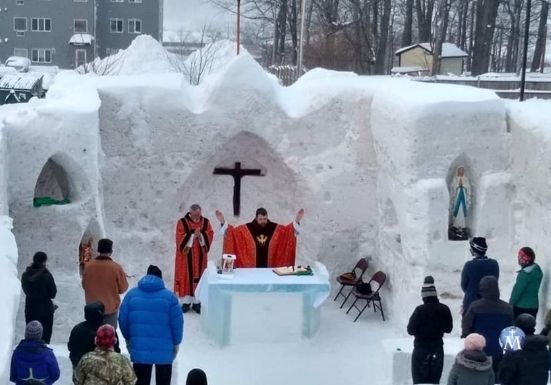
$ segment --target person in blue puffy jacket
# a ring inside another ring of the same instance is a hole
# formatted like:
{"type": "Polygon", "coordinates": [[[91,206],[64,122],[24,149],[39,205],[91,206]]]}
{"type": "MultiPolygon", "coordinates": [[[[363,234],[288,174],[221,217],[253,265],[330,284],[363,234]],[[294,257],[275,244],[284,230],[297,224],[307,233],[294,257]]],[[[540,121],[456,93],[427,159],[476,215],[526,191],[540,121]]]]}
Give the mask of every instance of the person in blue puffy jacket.
{"type": "Polygon", "coordinates": [[[172,373],[172,364],[178,352],[178,348],[183,338],[183,315],[177,298],[172,291],[166,289],[162,277],[162,272],[157,266],[149,265],[147,275],[140,279],[138,286],[129,291],[122,301],[119,316],[119,325],[129,351],[134,370],[138,380],[135,385],[150,385],[152,366],[155,365],[156,385],[170,385],[172,373]]]}
{"type": "Polygon", "coordinates": [[[31,384],[50,385],[55,383],[60,378],[60,370],[55,356],[52,349],[48,348],[42,340],[43,328],[39,321],[34,320],[28,323],[25,330],[25,337],[17,346],[12,354],[10,372],[10,381],[18,385],[27,385],[31,384]]]}

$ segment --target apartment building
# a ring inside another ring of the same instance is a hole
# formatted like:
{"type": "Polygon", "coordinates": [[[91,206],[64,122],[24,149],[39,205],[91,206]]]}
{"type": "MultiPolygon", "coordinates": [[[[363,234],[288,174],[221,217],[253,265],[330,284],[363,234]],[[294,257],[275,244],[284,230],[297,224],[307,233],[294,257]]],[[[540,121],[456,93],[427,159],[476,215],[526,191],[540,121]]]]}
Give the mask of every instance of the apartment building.
{"type": "Polygon", "coordinates": [[[128,47],[137,34],[148,34],[162,42],[163,0],[0,0],[0,62],[11,56],[21,56],[29,58],[33,65],[56,65],[62,68],[74,68],[97,57],[103,57],[128,47]]]}

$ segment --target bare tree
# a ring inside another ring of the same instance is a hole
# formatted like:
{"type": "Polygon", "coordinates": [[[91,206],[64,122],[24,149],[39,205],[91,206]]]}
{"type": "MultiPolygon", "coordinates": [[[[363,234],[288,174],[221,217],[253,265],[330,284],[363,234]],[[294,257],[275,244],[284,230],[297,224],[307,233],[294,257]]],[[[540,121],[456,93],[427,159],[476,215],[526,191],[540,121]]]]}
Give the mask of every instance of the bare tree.
{"type": "Polygon", "coordinates": [[[546,40],[547,28],[547,22],[549,11],[549,4],[546,0],[541,0],[541,9],[536,42],[535,47],[533,59],[531,66],[531,71],[536,72],[539,68],[543,69],[544,63],[544,56],[546,40]]]}
{"type": "Polygon", "coordinates": [[[92,73],[101,76],[116,75],[120,69],[124,61],[124,53],[122,51],[116,54],[107,56],[102,59],[98,57],[92,61],[84,64],[76,68],[75,71],[80,74],[90,74],[92,73]]]}
{"type": "Polygon", "coordinates": [[[192,53],[188,58],[182,61],[182,57],[169,56],[169,58],[173,67],[183,73],[184,77],[189,83],[191,85],[199,85],[204,76],[211,72],[220,47],[217,43],[219,40],[220,35],[214,31],[210,26],[204,24],[199,41],[200,48],[192,53]]]}

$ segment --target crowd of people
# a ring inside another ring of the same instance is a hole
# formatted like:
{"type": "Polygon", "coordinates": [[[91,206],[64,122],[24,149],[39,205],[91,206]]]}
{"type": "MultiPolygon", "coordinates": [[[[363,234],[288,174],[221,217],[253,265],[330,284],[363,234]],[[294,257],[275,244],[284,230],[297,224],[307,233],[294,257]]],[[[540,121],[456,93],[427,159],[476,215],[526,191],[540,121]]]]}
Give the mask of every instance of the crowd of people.
{"type": "MultiPolygon", "coordinates": [[[[200,313],[199,302],[180,303],[175,293],[165,287],[161,269],[151,264],[146,273],[121,301],[121,295],[130,288],[123,267],[112,259],[113,243],[110,239],[100,239],[97,246],[97,257],[87,261],[81,270],[85,298],[84,321],[73,327],[67,344],[73,369],[73,382],[77,385],[149,385],[154,365],[157,385],[170,385],[172,376],[172,366],[183,338],[183,313],[194,305],[200,313]],[[125,341],[131,359],[121,354],[117,326],[125,341]]],[[[529,247],[520,248],[517,256],[520,267],[509,302],[501,301],[498,281],[500,273],[498,262],[486,255],[487,245],[485,238],[475,237],[468,241],[473,259],[464,264],[461,276],[461,285],[464,295],[461,313],[464,348],[457,356],[448,377],[448,385],[482,385],[498,383],[505,385],[542,385],[547,383],[550,360],[548,346],[551,340],[551,309],[546,316],[546,326],[539,336],[535,334],[536,318],[539,307],[539,291],[543,275],[541,268],[535,262],[535,252],[529,247]]],[[[47,254],[38,251],[20,279],[25,296],[25,335],[12,354],[10,380],[18,385],[53,384],[60,378],[60,371],[55,355],[48,345],[51,340],[57,290],[54,278],[47,268],[47,254]]],[[[444,363],[443,335],[453,330],[453,319],[449,307],[439,301],[434,278],[426,276],[421,289],[423,304],[415,308],[407,326],[407,332],[415,337],[411,365],[413,384],[440,384],[444,363]]],[[[202,217],[199,205],[193,205],[187,223],[181,222],[180,237],[176,239],[184,254],[191,255],[191,248],[197,245],[198,255],[205,257],[212,238],[212,228],[202,217]]],[[[182,297],[194,294],[198,274],[191,274],[191,263],[181,276],[190,276],[188,288],[177,294],[182,297]]],[[[188,375],[186,385],[207,384],[206,375],[201,369],[193,369],[188,375]]],[[[192,270],[201,272],[204,268],[202,263],[192,270]]]]}
{"type": "MultiPolygon", "coordinates": [[[[551,341],[551,310],[546,314],[545,328],[536,336],[536,317],[539,307],[539,291],[543,275],[541,268],[536,264],[534,251],[529,247],[523,247],[518,252],[517,259],[520,266],[509,302],[501,301],[498,283],[500,272],[498,262],[486,255],[488,247],[485,238],[476,237],[468,241],[473,258],[464,265],[461,276],[461,287],[464,293],[461,315],[461,336],[464,340],[464,348],[456,357],[447,381],[447,385],[489,385],[497,383],[504,385],[542,385],[547,384],[551,358],[549,348],[551,341]]],[[[421,290],[422,304],[415,309],[409,320],[407,332],[415,337],[411,362],[413,384],[440,384],[444,362],[443,335],[452,331],[453,321],[449,307],[439,301],[433,276],[426,276],[421,290]]]]}
{"type": "MultiPolygon", "coordinates": [[[[100,239],[97,246],[98,256],[88,262],[82,272],[82,284],[85,296],[84,320],[72,328],[67,345],[73,369],[72,383],[79,385],[150,385],[153,366],[155,366],[156,385],[170,385],[172,376],[172,366],[183,338],[183,314],[177,296],[165,287],[161,269],[151,264],[146,273],[121,301],[120,295],[128,290],[127,278],[123,268],[112,259],[113,243],[110,239],[100,239]],[[121,353],[117,331],[118,325],[131,359],[121,353]]],[[[57,293],[55,281],[47,266],[47,254],[38,251],[33,257],[33,261],[23,274],[21,280],[25,298],[25,319],[26,325],[24,337],[15,348],[11,358],[10,381],[18,385],[51,385],[60,378],[60,369],[53,350],[48,346],[51,340],[54,314],[57,307],[53,301],[57,293]]],[[[207,379],[202,369],[193,369],[188,373],[186,385],[207,385],[207,379]]]]}

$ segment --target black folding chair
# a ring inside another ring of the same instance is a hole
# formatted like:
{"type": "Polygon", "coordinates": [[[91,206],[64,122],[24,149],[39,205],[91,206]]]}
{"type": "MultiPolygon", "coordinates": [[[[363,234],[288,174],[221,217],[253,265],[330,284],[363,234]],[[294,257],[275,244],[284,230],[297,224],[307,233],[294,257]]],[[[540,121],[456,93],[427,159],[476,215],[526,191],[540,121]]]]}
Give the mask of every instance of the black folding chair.
{"type": "Polygon", "coordinates": [[[356,308],[359,312],[354,321],[355,323],[365,309],[372,303],[373,305],[374,312],[380,311],[382,316],[383,321],[385,320],[384,313],[381,301],[380,290],[386,279],[386,274],[381,271],[377,271],[373,276],[368,283],[369,283],[372,289],[371,293],[365,294],[360,293],[356,287],[352,288],[352,293],[355,297],[354,301],[346,313],[348,314],[352,308],[356,308]],[[365,305],[361,309],[356,305],[359,300],[366,300],[365,305]],[[374,288],[375,284],[378,287],[374,288]]]}
{"type": "Polygon", "coordinates": [[[355,287],[356,283],[361,282],[362,278],[367,270],[368,266],[368,260],[365,258],[361,258],[354,267],[351,272],[346,273],[342,274],[336,278],[337,282],[341,284],[340,290],[339,291],[334,299],[335,302],[339,296],[343,296],[344,300],[340,307],[342,309],[345,303],[346,303],[352,292],[352,288],[355,287]],[[346,295],[343,291],[345,287],[351,287],[350,291],[346,295]]]}

